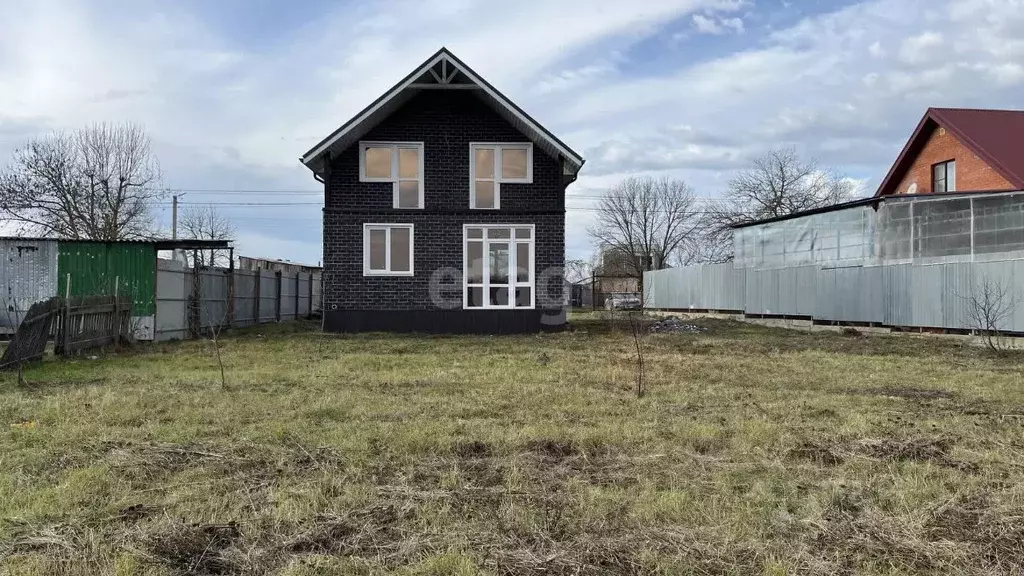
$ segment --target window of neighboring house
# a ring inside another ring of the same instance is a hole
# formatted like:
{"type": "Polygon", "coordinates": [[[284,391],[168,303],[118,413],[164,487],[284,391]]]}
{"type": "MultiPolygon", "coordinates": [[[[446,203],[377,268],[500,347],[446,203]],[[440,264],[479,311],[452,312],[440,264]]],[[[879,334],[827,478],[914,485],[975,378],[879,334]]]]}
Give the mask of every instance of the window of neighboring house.
{"type": "Polygon", "coordinates": [[[393,186],[393,207],[403,209],[420,209],[424,207],[423,157],[423,143],[360,142],[359,154],[360,182],[391,182],[393,186]]]}
{"type": "Polygon", "coordinates": [[[938,163],[933,165],[933,192],[939,193],[942,192],[952,192],[956,191],[956,168],[955,161],[951,160],[946,162],[938,163]]]}
{"type": "Polygon", "coordinates": [[[464,225],[464,309],[520,308],[525,309],[534,308],[536,300],[534,262],[535,234],[534,225],[464,225]]]}
{"type": "Polygon", "coordinates": [[[364,276],[384,275],[413,276],[413,224],[364,224],[364,276]]]}
{"type": "Polygon", "coordinates": [[[500,209],[500,187],[502,183],[532,183],[532,163],[533,149],[531,143],[508,144],[490,143],[470,143],[470,209],[500,209]]]}

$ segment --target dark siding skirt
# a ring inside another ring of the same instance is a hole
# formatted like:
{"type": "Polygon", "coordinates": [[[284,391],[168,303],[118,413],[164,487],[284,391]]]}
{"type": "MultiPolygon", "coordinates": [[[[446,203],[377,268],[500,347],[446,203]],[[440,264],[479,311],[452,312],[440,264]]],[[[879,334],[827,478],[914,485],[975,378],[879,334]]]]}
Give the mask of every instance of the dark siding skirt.
{"type": "Polygon", "coordinates": [[[324,312],[324,329],[330,332],[399,332],[509,334],[564,330],[566,321],[565,310],[386,310],[336,310],[324,312]]]}

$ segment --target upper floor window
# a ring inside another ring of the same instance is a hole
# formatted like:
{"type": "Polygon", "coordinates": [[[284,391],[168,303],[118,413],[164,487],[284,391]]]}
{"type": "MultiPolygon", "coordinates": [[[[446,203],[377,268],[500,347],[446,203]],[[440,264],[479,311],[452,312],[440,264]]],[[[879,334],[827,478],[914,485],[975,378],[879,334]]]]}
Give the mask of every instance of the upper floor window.
{"type": "Polygon", "coordinates": [[[393,182],[393,207],[403,209],[419,209],[424,207],[423,162],[423,143],[360,142],[359,155],[360,182],[393,182]]]}
{"type": "Polygon", "coordinates": [[[470,169],[471,173],[470,190],[470,208],[475,209],[500,209],[500,184],[505,183],[532,183],[532,164],[533,148],[531,143],[470,143],[470,169]]]}
{"type": "Polygon", "coordinates": [[[937,193],[946,192],[956,192],[956,168],[954,159],[946,162],[938,163],[933,165],[933,185],[932,190],[937,193]]]}

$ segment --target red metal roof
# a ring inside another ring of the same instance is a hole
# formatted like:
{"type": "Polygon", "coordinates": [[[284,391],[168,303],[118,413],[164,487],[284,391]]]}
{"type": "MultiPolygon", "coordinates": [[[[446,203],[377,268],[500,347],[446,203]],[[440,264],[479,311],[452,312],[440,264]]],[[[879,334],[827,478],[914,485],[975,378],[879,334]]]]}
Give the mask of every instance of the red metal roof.
{"type": "Polygon", "coordinates": [[[1024,111],[1008,110],[946,108],[929,108],[876,192],[875,197],[891,194],[915,159],[935,127],[942,126],[1005,178],[1017,189],[1024,189],[1024,111]]]}

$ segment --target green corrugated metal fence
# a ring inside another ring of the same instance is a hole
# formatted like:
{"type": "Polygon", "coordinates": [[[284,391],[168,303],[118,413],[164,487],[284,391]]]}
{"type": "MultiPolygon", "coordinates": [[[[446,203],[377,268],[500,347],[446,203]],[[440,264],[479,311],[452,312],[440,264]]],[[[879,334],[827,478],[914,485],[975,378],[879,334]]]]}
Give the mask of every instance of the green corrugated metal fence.
{"type": "Polygon", "coordinates": [[[72,296],[103,295],[113,295],[116,281],[118,293],[122,295],[130,295],[134,303],[132,316],[152,316],[155,311],[155,285],[156,249],[154,244],[139,242],[88,242],[60,241],[58,252],[58,295],[65,296],[68,274],[72,275],[70,290],[72,296]]]}

